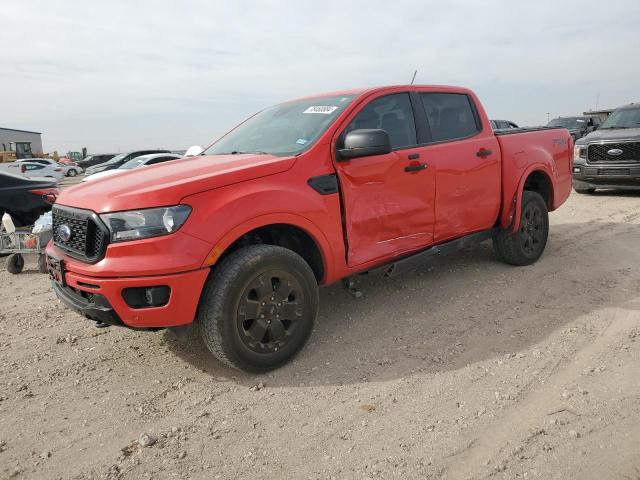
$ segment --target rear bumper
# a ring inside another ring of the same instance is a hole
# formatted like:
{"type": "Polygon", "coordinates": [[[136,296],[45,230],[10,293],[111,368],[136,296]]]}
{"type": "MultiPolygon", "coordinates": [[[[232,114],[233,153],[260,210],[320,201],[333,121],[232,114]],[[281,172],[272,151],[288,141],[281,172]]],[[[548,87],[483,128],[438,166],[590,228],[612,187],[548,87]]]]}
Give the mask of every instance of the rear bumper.
{"type": "Polygon", "coordinates": [[[99,278],[81,275],[70,271],[64,272],[65,287],[53,282],[53,287],[57,296],[64,304],[88,318],[108,324],[140,329],[161,328],[189,324],[194,320],[201,292],[210,270],[206,268],[177,274],[143,277],[121,278],[99,278]],[[123,298],[123,290],[129,288],[167,286],[171,289],[169,299],[165,305],[158,307],[131,308],[123,298]]]}

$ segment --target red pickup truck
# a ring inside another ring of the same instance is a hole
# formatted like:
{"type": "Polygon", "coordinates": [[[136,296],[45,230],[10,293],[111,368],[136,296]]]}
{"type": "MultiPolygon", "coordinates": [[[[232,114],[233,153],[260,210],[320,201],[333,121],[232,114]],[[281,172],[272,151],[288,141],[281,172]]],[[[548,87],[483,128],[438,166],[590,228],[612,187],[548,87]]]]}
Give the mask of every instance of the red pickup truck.
{"type": "Polygon", "coordinates": [[[537,261],[545,247],[549,228],[548,212],[557,209],[570,194],[572,142],[568,130],[547,128],[494,133],[483,107],[469,89],[443,86],[398,86],[336,92],[287,102],[259,112],[216,141],[200,155],[135,170],[63,191],[53,209],[54,239],[46,251],[54,291],[65,304],[97,322],[140,329],[175,327],[197,322],[205,344],[218,359],[234,367],[258,372],[282,365],[305,345],[319,308],[318,286],[342,280],[350,287],[353,275],[380,268],[390,276],[442,252],[491,238],[498,257],[512,265],[527,265],[537,261]]]}

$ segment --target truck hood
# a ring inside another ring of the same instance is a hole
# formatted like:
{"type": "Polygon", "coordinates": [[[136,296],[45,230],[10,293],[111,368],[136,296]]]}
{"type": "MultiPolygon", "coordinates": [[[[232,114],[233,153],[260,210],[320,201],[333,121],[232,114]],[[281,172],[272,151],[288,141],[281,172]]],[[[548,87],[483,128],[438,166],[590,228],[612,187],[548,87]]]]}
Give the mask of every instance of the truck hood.
{"type": "Polygon", "coordinates": [[[640,141],[640,128],[631,128],[627,129],[599,129],[578,140],[575,144],[582,145],[594,142],[628,140],[636,140],[640,141]]]}
{"type": "Polygon", "coordinates": [[[235,183],[284,172],[293,166],[296,157],[279,157],[268,155],[243,154],[235,155],[196,156],[130,170],[114,176],[109,176],[64,190],[58,198],[57,203],[68,206],[87,209],[100,213],[147,208],[179,204],[184,197],[235,183]]]}

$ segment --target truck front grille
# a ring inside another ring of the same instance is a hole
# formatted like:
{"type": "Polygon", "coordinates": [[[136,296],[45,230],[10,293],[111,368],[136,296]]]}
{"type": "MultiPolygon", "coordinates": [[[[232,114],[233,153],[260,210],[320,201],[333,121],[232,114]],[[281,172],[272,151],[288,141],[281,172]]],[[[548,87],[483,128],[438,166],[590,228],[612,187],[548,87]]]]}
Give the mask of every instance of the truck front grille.
{"type": "Polygon", "coordinates": [[[103,258],[109,238],[107,229],[94,212],[80,209],[55,205],[52,210],[54,244],[74,258],[90,263],[95,263],[103,258]]]}
{"type": "Polygon", "coordinates": [[[623,142],[619,143],[589,144],[587,154],[587,162],[592,164],[599,163],[640,163],[640,142],[623,142]]]}

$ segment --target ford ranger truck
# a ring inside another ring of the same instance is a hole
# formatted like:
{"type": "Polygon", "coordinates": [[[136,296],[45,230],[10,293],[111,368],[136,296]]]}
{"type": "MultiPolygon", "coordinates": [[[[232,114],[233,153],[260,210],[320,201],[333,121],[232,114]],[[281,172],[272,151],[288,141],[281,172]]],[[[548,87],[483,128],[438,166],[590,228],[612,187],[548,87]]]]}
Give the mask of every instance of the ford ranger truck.
{"type": "Polygon", "coordinates": [[[598,130],[576,141],[574,149],[573,174],[574,189],[580,194],[593,194],[597,188],[616,189],[640,188],[640,104],[629,104],[615,110],[607,119],[598,130]]]}
{"type": "Polygon", "coordinates": [[[484,109],[475,94],[469,89],[443,86],[394,86],[323,94],[283,103],[255,114],[195,156],[138,169],[63,191],[53,209],[54,238],[46,250],[54,292],[66,305],[97,322],[143,330],[183,326],[195,322],[209,351],[225,364],[249,371],[265,371],[282,365],[301,349],[309,336],[319,308],[318,287],[342,280],[349,287],[355,274],[379,269],[392,276],[441,253],[491,238],[498,257],[510,265],[530,265],[542,255],[549,231],[548,212],[557,209],[570,195],[572,143],[568,130],[545,128],[494,133],[484,109]]]}

